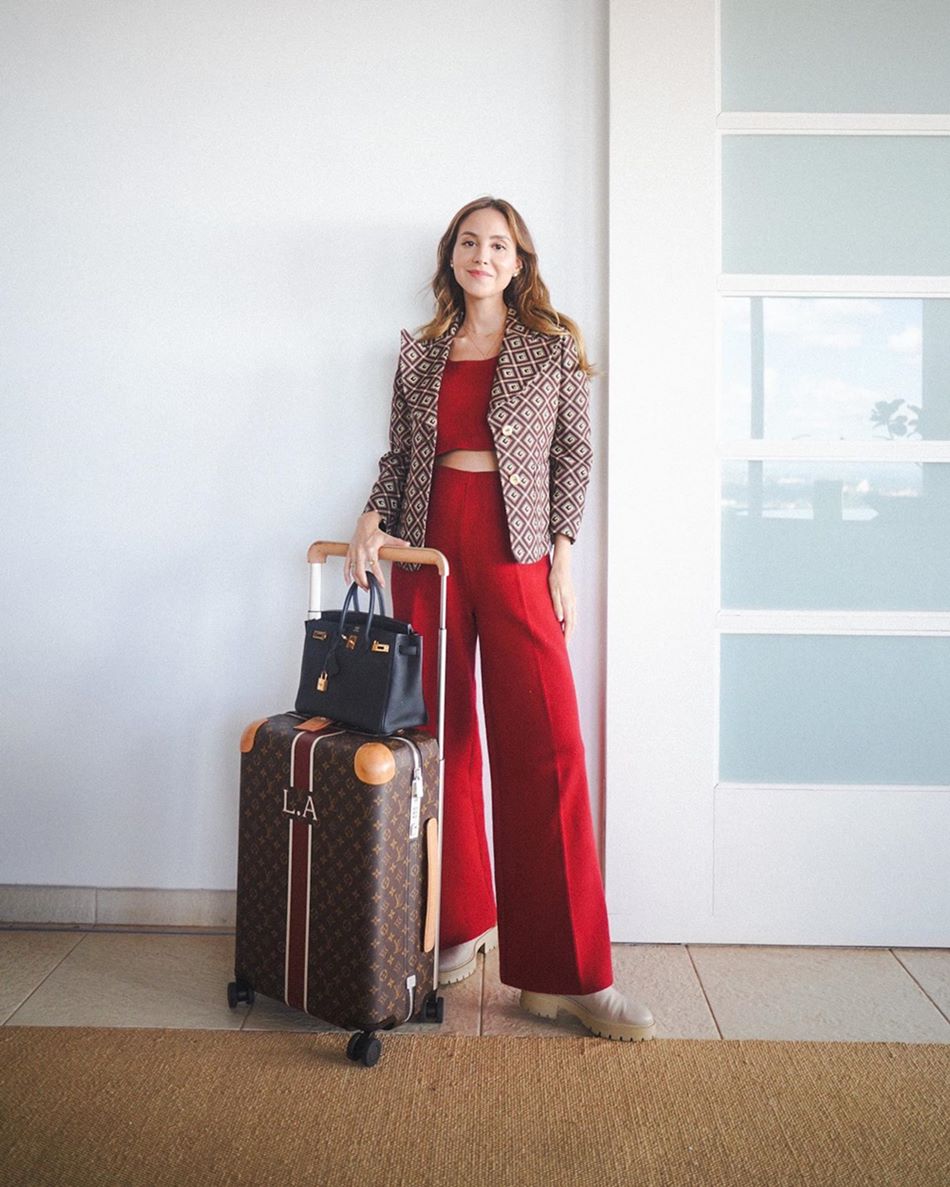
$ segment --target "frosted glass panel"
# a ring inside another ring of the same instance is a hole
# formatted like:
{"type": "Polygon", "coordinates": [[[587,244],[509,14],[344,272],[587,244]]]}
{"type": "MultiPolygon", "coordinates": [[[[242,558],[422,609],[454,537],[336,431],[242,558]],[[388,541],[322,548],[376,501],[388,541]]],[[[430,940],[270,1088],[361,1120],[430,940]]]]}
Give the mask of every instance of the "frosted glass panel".
{"type": "Polygon", "coordinates": [[[947,65],[950,40],[950,4],[945,0],[787,0],[778,5],[758,0],[721,0],[722,104],[723,111],[938,113],[950,111],[950,72],[947,65]]]}
{"type": "Polygon", "coordinates": [[[950,784],[950,730],[947,723],[950,700],[950,639],[910,637],[724,635],[721,639],[720,778],[727,781],[950,784]]]}
{"type": "Polygon", "coordinates": [[[722,607],[729,608],[790,609],[948,610],[950,599],[950,463],[892,463],[787,461],[732,461],[723,463],[721,561],[722,607]]]}
{"type": "Polygon", "coordinates": [[[842,440],[934,440],[950,438],[950,299],[736,297],[723,299],[722,380],[722,435],[725,439],[842,440]]]}
{"type": "Polygon", "coordinates": [[[726,273],[925,275],[950,275],[950,220],[945,216],[950,188],[950,136],[724,135],[722,139],[722,267],[726,273]]]}

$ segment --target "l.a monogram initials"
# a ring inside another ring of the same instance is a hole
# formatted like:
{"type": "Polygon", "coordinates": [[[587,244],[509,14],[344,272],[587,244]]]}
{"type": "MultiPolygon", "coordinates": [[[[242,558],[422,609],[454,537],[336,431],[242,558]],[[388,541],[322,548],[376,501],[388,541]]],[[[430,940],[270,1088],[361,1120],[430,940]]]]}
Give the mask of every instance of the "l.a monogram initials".
{"type": "Polygon", "coordinates": [[[298,789],[284,787],[282,813],[291,816],[316,821],[317,818],[312,794],[298,789]]]}

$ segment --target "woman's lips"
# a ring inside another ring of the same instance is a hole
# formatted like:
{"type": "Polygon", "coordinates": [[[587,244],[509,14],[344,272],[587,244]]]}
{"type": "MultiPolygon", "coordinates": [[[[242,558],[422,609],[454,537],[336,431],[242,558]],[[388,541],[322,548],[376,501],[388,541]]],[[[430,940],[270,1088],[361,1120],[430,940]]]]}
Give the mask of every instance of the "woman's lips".
{"type": "Polygon", "coordinates": [[[480,277],[488,277],[491,275],[487,272],[476,270],[469,270],[469,274],[473,276],[480,277]]]}

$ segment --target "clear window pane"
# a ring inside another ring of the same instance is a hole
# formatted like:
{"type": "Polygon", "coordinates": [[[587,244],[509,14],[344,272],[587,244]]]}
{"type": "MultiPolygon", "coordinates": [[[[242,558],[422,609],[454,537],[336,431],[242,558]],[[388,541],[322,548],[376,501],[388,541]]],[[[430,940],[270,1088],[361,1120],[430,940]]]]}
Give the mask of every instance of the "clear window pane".
{"type": "Polygon", "coordinates": [[[791,297],[733,297],[723,299],[722,376],[722,436],[726,439],[837,440],[950,440],[950,299],[915,299],[791,297]]]}

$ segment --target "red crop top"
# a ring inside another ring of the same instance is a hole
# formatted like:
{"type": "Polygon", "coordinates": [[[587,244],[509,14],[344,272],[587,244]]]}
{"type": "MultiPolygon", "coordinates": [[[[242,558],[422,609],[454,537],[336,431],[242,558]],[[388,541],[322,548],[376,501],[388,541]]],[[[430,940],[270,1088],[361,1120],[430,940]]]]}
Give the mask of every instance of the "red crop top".
{"type": "Polygon", "coordinates": [[[495,445],[487,418],[489,398],[498,356],[482,360],[447,360],[439,393],[436,450],[437,455],[454,449],[475,450],[494,450],[495,445]]]}

